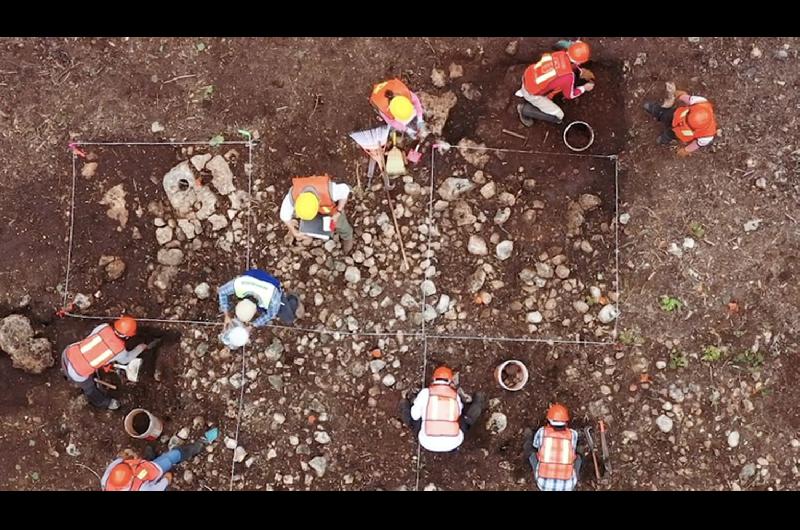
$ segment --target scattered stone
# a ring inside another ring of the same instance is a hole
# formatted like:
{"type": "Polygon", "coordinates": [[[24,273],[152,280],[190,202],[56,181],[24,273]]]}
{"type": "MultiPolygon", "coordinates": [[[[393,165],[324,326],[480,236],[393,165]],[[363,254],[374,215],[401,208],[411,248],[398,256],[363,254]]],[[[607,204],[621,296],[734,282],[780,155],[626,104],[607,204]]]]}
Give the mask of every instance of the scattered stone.
{"type": "Polygon", "coordinates": [[[317,456],[310,460],[308,464],[315,472],[318,477],[324,476],[328,463],[326,458],[322,456],[317,456]]]}
{"type": "Polygon", "coordinates": [[[81,175],[86,178],[90,178],[94,176],[96,172],[98,166],[98,162],[88,162],[82,167],[81,171],[81,175]]]}
{"type": "Polygon", "coordinates": [[[498,202],[503,205],[509,207],[513,207],[517,199],[515,195],[508,192],[502,192],[498,197],[498,202]]]}
{"type": "Polygon", "coordinates": [[[156,239],[159,245],[163,245],[167,243],[172,240],[173,236],[173,229],[168,226],[164,226],[156,229],[156,239]]]}
{"type": "Polygon", "coordinates": [[[740,440],[740,433],[737,431],[731,431],[728,436],[727,439],[728,446],[732,448],[736,448],[739,444],[740,440]]]}
{"type": "Polygon", "coordinates": [[[486,145],[482,143],[479,144],[467,138],[462,138],[458,144],[459,149],[458,150],[462,157],[470,164],[477,168],[481,169],[489,162],[490,156],[486,149],[486,145]]]}
{"type": "Polygon", "coordinates": [[[739,475],[740,479],[744,481],[750,479],[755,475],[756,471],[756,465],[753,463],[749,463],[744,465],[739,475]]]}
{"type": "Polygon", "coordinates": [[[323,431],[315,431],[313,436],[315,441],[320,444],[325,445],[331,442],[331,439],[327,432],[323,431]]]}
{"type": "Polygon", "coordinates": [[[208,283],[203,282],[194,287],[194,292],[198,299],[205,299],[209,298],[210,294],[210,287],[208,283]]]}
{"type": "Polygon", "coordinates": [[[680,258],[683,256],[683,252],[681,248],[674,242],[672,242],[668,248],[667,252],[672,255],[678,258],[680,258]]]}
{"type": "Polygon", "coordinates": [[[148,280],[148,287],[152,288],[155,287],[163,291],[166,291],[171,283],[177,275],[178,271],[177,267],[173,266],[158,265],[151,275],[148,280]]]}
{"type": "Polygon", "coordinates": [[[581,207],[584,211],[590,211],[598,206],[602,203],[601,199],[598,196],[590,194],[582,194],[579,198],[578,202],[581,207]]]}
{"type": "Polygon", "coordinates": [[[478,220],[472,213],[471,208],[467,202],[463,200],[459,200],[455,202],[452,213],[452,216],[458,226],[472,225],[478,220]]]}
{"type": "Polygon", "coordinates": [[[108,280],[113,281],[118,279],[124,274],[126,267],[126,263],[121,259],[116,257],[105,266],[105,270],[108,280]]]}
{"type": "Polygon", "coordinates": [[[430,280],[424,280],[421,285],[421,289],[423,296],[433,296],[436,292],[436,288],[434,283],[430,280]]]}
{"type": "Polygon", "coordinates": [[[509,42],[505,49],[505,53],[511,56],[513,56],[517,53],[519,45],[519,41],[518,40],[514,40],[509,42]]]}
{"type": "Polygon", "coordinates": [[[767,183],[766,178],[762,177],[759,177],[755,182],[756,187],[760,189],[765,190],[767,189],[767,183]]]}
{"type": "Polygon", "coordinates": [[[481,268],[475,271],[470,277],[467,282],[467,288],[468,292],[473,293],[477,293],[481,288],[484,284],[486,279],[486,272],[481,268]]]}
{"type": "Polygon", "coordinates": [[[353,284],[358,283],[361,279],[361,272],[357,267],[353,266],[348,266],[345,272],[345,277],[346,281],[353,284]]]}
{"type": "Polygon", "coordinates": [[[267,378],[270,385],[277,391],[281,391],[283,385],[283,381],[281,376],[277,375],[271,375],[267,378]]]}
{"type": "Polygon", "coordinates": [[[477,101],[482,95],[479,89],[474,86],[473,84],[469,83],[462,83],[461,88],[462,93],[469,101],[477,101]]]}
{"type": "Polygon", "coordinates": [[[508,206],[497,211],[494,217],[493,222],[496,224],[501,225],[505,223],[509,219],[511,214],[511,210],[508,206]]]}
{"type": "Polygon", "coordinates": [[[438,88],[441,88],[445,86],[447,82],[447,79],[444,71],[440,69],[433,68],[431,74],[431,80],[434,86],[438,88]]]}
{"type": "Polygon", "coordinates": [[[485,198],[483,199],[489,199],[495,195],[496,191],[496,186],[493,181],[487,183],[483,186],[482,186],[480,190],[480,194],[485,198]]]}
{"type": "Polygon", "coordinates": [[[658,427],[662,432],[667,433],[671,431],[673,427],[673,420],[667,416],[662,414],[655,420],[658,427]]]}
{"type": "Polygon", "coordinates": [[[212,184],[217,191],[223,195],[227,195],[236,191],[233,181],[233,175],[227,162],[224,157],[220,155],[216,155],[205,165],[206,169],[210,171],[212,175],[212,184]]]}
{"type": "Polygon", "coordinates": [[[486,424],[486,429],[494,434],[498,434],[502,432],[506,429],[507,425],[507,417],[502,413],[498,412],[494,412],[489,419],[486,424]]]}
{"type": "Polygon", "coordinates": [[[554,273],[552,268],[549,264],[545,263],[538,262],[535,264],[536,270],[536,275],[542,278],[548,279],[553,277],[554,273]]]}
{"type": "Polygon", "coordinates": [[[439,314],[443,314],[448,311],[451,299],[448,295],[442,294],[435,308],[436,312],[439,314]]]}
{"type": "Polygon", "coordinates": [[[162,132],[165,130],[164,126],[157,121],[153,121],[151,125],[151,132],[155,134],[158,133],[162,132]]]}
{"type": "Polygon", "coordinates": [[[625,225],[630,221],[630,214],[626,213],[624,213],[619,216],[619,220],[620,224],[625,225]]]}
{"type": "Polygon", "coordinates": [[[570,269],[567,267],[561,264],[560,264],[556,267],[555,272],[556,276],[561,279],[566,279],[570,274],[570,269]]]}
{"type": "Polygon", "coordinates": [[[233,450],[237,447],[237,443],[235,439],[229,437],[225,437],[224,443],[227,449],[233,450]]]}
{"type": "Polygon", "coordinates": [[[183,251],[177,248],[171,249],[160,249],[157,254],[157,259],[158,263],[163,265],[170,266],[177,266],[181,264],[183,260],[184,256],[183,251]]]}
{"type": "Polygon", "coordinates": [[[204,169],[209,160],[211,160],[213,155],[209,153],[205,153],[203,154],[199,154],[191,157],[190,160],[191,163],[198,172],[204,169]]]}
{"type": "Polygon", "coordinates": [[[284,350],[284,347],[281,341],[277,338],[273,338],[272,342],[265,352],[266,360],[273,362],[279,361],[281,357],[284,350]]]}
{"type": "Polygon", "coordinates": [[[526,322],[533,324],[538,324],[542,322],[543,318],[542,314],[538,311],[535,311],[527,313],[526,318],[526,322]]]}
{"type": "Polygon", "coordinates": [[[0,320],[0,349],[6,352],[11,358],[13,367],[33,374],[39,374],[55,364],[52,352],[52,345],[48,339],[43,338],[33,339],[34,332],[29,319],[21,315],[12,314],[0,320]]]}
{"type": "Polygon", "coordinates": [[[381,359],[375,359],[369,362],[370,371],[375,374],[379,373],[386,365],[385,361],[381,359]]]}
{"type": "Polygon", "coordinates": [[[177,436],[179,438],[182,440],[187,440],[189,436],[189,432],[190,432],[188,428],[184,427],[178,431],[177,436]]]}
{"type": "Polygon", "coordinates": [[[109,207],[106,213],[109,218],[119,222],[121,227],[125,229],[128,219],[128,212],[125,199],[126,193],[123,189],[123,184],[118,184],[107,191],[100,203],[109,207]]]}
{"type": "Polygon", "coordinates": [[[438,314],[435,308],[429,304],[425,304],[422,315],[423,319],[428,322],[435,320],[438,314]]]}
{"type": "Polygon", "coordinates": [[[457,97],[452,91],[448,91],[440,96],[431,95],[424,92],[417,93],[425,111],[425,120],[434,136],[441,136],[444,127],[449,116],[450,110],[454,107],[457,102],[457,97]]]}
{"type": "Polygon", "coordinates": [[[759,228],[760,223],[764,220],[761,219],[753,219],[748,221],[743,225],[745,233],[746,232],[750,232],[754,231],[759,228]]]}
{"type": "Polygon", "coordinates": [[[760,58],[763,54],[759,47],[755,45],[753,45],[750,56],[751,55],[752,58],[760,58]]]}
{"type": "Polygon", "coordinates": [[[455,63],[451,63],[449,67],[449,78],[454,79],[459,78],[463,76],[463,67],[455,63]]]}
{"type": "Polygon", "coordinates": [[[456,200],[456,199],[474,189],[475,185],[471,180],[464,178],[448,177],[440,186],[437,191],[442,199],[449,202],[456,200]]]}
{"type": "Polygon", "coordinates": [[[243,462],[247,456],[247,452],[243,447],[239,446],[235,448],[234,453],[234,462],[239,463],[243,462]]]}
{"type": "Polygon", "coordinates": [[[690,250],[688,249],[693,249],[696,245],[696,243],[694,239],[689,237],[685,237],[683,241],[682,246],[684,249],[690,250]]]}
{"type": "Polygon", "coordinates": [[[665,369],[667,365],[668,364],[664,361],[660,360],[655,363],[657,369],[665,369]]]}
{"type": "Polygon", "coordinates": [[[602,323],[607,324],[614,321],[617,317],[619,313],[615,305],[611,304],[607,304],[602,308],[598,314],[598,318],[602,323]]]}
{"type": "Polygon", "coordinates": [[[701,38],[699,37],[688,37],[688,41],[692,43],[696,43],[700,42],[701,38]]]}
{"type": "Polygon", "coordinates": [[[488,254],[488,249],[485,240],[481,237],[476,235],[472,235],[469,240],[467,248],[469,253],[475,255],[483,256],[488,254]]]}
{"type": "Polygon", "coordinates": [[[387,374],[382,378],[382,382],[386,387],[390,387],[394,385],[396,381],[396,378],[391,374],[387,374]]]}
{"type": "Polygon", "coordinates": [[[499,260],[503,261],[507,259],[511,256],[513,249],[513,241],[506,240],[499,243],[496,247],[496,255],[499,260]]]}
{"type": "Polygon", "coordinates": [[[682,390],[676,386],[670,385],[668,392],[670,399],[677,403],[682,403],[685,398],[684,394],[682,390]]]}
{"type": "Polygon", "coordinates": [[[526,191],[532,191],[535,189],[536,185],[536,180],[532,178],[528,178],[523,181],[523,189],[526,191]]]}
{"type": "Polygon", "coordinates": [[[590,308],[589,306],[586,302],[579,300],[580,301],[575,301],[573,304],[574,309],[579,313],[584,314],[588,312],[590,308]]]}
{"type": "Polygon", "coordinates": [[[218,231],[228,226],[228,220],[225,216],[218,214],[213,214],[208,217],[208,220],[211,225],[213,231],[218,231]]]}

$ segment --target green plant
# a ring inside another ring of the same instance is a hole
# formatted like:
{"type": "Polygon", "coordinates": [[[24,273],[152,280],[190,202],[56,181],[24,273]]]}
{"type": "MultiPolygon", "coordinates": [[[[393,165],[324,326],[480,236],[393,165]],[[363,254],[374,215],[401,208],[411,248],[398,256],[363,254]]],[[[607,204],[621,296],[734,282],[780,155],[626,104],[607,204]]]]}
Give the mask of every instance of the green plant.
{"type": "Polygon", "coordinates": [[[723,354],[723,350],[717,347],[712,345],[713,346],[707,346],[703,349],[703,353],[701,359],[708,362],[714,362],[720,360],[723,354]]]}
{"type": "Polygon", "coordinates": [[[690,231],[693,236],[697,239],[701,239],[704,237],[705,233],[704,227],[698,222],[692,221],[689,226],[690,231]]]}
{"type": "Polygon", "coordinates": [[[209,144],[211,147],[215,147],[221,144],[225,141],[225,139],[223,135],[216,135],[210,139],[209,144]]]}
{"type": "Polygon", "coordinates": [[[667,295],[663,295],[659,300],[659,304],[662,310],[666,312],[672,312],[676,310],[680,310],[683,306],[682,300],[667,295]]]}
{"type": "Polygon", "coordinates": [[[748,351],[738,354],[734,356],[734,363],[739,365],[743,365],[751,368],[755,368],[760,366],[764,364],[764,359],[763,355],[759,352],[754,353],[748,350],[748,351]]]}
{"type": "Polygon", "coordinates": [[[685,354],[681,352],[673,351],[670,356],[669,367],[672,369],[685,368],[688,364],[688,358],[685,354]]]}

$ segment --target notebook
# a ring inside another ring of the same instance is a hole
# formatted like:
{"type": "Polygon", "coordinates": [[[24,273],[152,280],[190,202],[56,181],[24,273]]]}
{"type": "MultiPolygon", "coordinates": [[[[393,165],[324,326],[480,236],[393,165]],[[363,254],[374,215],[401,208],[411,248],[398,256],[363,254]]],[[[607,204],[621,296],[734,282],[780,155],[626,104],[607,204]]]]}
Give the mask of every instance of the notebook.
{"type": "Polygon", "coordinates": [[[330,216],[325,216],[319,215],[310,221],[301,220],[299,227],[300,232],[309,236],[312,237],[324,240],[328,240],[332,237],[335,226],[330,216]]]}

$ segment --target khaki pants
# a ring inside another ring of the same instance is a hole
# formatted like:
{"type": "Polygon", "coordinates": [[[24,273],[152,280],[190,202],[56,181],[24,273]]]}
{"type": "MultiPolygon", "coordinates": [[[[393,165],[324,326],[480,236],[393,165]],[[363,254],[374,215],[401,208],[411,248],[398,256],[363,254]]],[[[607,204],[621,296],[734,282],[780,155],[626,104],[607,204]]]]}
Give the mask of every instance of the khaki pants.
{"type": "Polygon", "coordinates": [[[532,95],[526,91],[523,86],[516,94],[516,95],[525,99],[529,103],[544,113],[555,117],[561,121],[564,117],[564,112],[560,107],[547,97],[542,96],[532,95]]]}

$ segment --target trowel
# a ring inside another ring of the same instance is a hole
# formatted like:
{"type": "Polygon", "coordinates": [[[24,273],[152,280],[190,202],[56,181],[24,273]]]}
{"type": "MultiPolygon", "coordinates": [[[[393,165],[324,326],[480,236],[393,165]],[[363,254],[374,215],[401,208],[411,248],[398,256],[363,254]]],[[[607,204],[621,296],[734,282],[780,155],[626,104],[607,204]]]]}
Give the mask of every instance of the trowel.
{"type": "Polygon", "coordinates": [[[125,373],[126,377],[129,381],[134,383],[138,382],[138,378],[139,372],[143,363],[142,359],[137,358],[133,360],[129,363],[127,365],[123,365],[118,363],[113,363],[113,368],[117,370],[125,373]]]}
{"type": "Polygon", "coordinates": [[[389,150],[387,155],[386,168],[386,174],[389,176],[398,176],[405,175],[406,171],[403,154],[401,150],[396,145],[389,150]]]}

